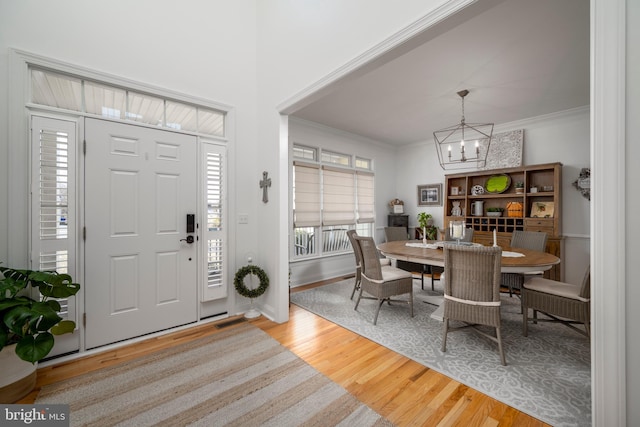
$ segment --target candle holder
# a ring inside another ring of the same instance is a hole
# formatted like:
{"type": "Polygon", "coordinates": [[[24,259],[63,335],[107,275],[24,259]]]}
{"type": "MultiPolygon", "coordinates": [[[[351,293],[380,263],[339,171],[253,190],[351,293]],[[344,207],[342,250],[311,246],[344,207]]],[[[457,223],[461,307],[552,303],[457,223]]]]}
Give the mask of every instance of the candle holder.
{"type": "Polygon", "coordinates": [[[465,225],[464,221],[450,221],[449,226],[449,234],[451,238],[455,240],[458,245],[459,245],[461,241],[465,236],[465,225]]]}

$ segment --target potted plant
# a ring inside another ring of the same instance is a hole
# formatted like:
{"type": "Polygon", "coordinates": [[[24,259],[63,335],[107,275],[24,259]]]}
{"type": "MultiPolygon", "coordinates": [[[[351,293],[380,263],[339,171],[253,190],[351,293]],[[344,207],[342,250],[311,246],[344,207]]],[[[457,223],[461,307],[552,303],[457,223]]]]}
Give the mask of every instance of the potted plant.
{"type": "Polygon", "coordinates": [[[488,207],[487,210],[487,216],[491,216],[498,217],[502,216],[502,214],[504,210],[504,208],[500,207],[488,207]]]}
{"type": "Polygon", "coordinates": [[[57,314],[62,308],[57,299],[63,299],[74,295],[80,290],[80,285],[73,282],[71,276],[67,274],[0,267],[0,340],[0,369],[6,370],[1,376],[0,389],[7,393],[0,393],[0,401],[14,401],[29,393],[35,385],[35,364],[50,353],[54,345],[54,335],[74,332],[75,322],[64,319],[57,314]],[[38,297],[32,297],[38,292],[38,297]]]}
{"type": "Polygon", "coordinates": [[[524,192],[524,183],[520,181],[519,181],[515,183],[515,185],[516,193],[520,194],[524,192]]]}
{"type": "Polygon", "coordinates": [[[433,219],[432,215],[424,212],[420,212],[417,217],[419,226],[422,229],[423,239],[432,240],[437,240],[437,228],[433,224],[433,219]]]}
{"type": "Polygon", "coordinates": [[[43,359],[52,350],[54,343],[54,335],[58,335],[72,332],[75,328],[75,322],[68,320],[64,320],[57,314],[61,309],[60,303],[56,299],[67,298],[76,294],[80,288],[79,284],[73,283],[70,275],[52,272],[25,270],[18,270],[0,266],[0,271],[3,276],[0,280],[0,350],[9,344],[16,344],[16,354],[23,360],[33,363],[43,359]],[[37,289],[42,298],[36,299],[32,298],[31,291],[37,289]]]}

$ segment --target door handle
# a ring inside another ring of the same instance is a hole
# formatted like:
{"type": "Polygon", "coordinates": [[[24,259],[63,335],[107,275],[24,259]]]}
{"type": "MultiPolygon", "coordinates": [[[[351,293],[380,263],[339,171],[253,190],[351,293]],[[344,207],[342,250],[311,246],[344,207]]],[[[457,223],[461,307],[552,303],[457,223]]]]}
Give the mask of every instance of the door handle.
{"type": "Polygon", "coordinates": [[[181,243],[182,241],[186,241],[189,245],[190,244],[194,243],[194,237],[195,236],[189,235],[184,239],[180,239],[181,243]]]}

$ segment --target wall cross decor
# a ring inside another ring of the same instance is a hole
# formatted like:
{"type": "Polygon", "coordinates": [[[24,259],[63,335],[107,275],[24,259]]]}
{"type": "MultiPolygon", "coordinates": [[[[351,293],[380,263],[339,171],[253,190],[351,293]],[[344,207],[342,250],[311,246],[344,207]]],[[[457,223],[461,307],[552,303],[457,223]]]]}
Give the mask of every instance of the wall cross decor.
{"type": "Polygon", "coordinates": [[[259,184],[263,191],[262,201],[265,203],[268,203],[268,197],[267,188],[271,186],[271,178],[268,178],[268,173],[267,171],[263,171],[263,179],[261,180],[259,184]]]}

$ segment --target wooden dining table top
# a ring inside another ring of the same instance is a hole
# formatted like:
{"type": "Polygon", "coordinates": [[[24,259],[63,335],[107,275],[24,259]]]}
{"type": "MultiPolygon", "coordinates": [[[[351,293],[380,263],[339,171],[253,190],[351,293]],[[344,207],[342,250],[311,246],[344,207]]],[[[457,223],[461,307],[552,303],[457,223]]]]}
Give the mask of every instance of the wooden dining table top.
{"type": "MultiPolygon", "coordinates": [[[[416,240],[412,241],[395,241],[383,243],[377,245],[379,251],[387,258],[444,267],[444,252],[441,247],[434,249],[411,246],[407,246],[406,243],[422,243],[422,241],[416,240]]],[[[544,271],[549,269],[560,262],[560,258],[550,253],[542,252],[520,248],[503,247],[502,248],[503,252],[515,252],[525,255],[520,257],[512,257],[503,255],[501,259],[502,265],[501,271],[505,273],[524,273],[534,271],[544,271]]],[[[439,243],[434,241],[429,241],[428,243],[439,243]]]]}

